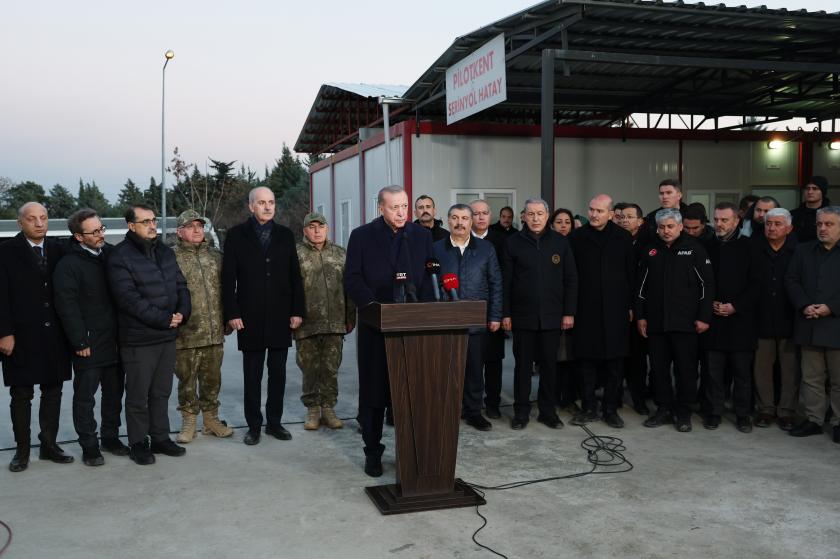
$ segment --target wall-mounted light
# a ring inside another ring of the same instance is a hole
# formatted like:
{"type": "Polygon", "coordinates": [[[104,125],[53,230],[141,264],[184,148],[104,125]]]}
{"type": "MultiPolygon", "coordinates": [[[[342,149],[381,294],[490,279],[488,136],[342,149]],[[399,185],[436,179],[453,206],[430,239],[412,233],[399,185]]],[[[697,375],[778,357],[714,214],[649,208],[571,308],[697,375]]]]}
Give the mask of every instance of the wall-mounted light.
{"type": "Polygon", "coordinates": [[[840,140],[834,140],[836,141],[831,141],[828,145],[829,149],[832,150],[840,150],[840,140]]]}
{"type": "Polygon", "coordinates": [[[783,147],[784,143],[782,140],[775,139],[773,140],[768,141],[767,145],[768,149],[774,150],[779,149],[783,147]]]}

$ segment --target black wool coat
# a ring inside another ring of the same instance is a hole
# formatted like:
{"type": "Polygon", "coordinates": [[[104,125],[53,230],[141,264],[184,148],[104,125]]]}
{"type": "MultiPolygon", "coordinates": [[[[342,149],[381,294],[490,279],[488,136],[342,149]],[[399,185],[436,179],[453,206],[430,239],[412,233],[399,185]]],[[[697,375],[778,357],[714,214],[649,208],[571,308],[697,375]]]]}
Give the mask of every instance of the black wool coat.
{"type": "Polygon", "coordinates": [[[106,245],[99,256],[94,255],[79,244],[74,242],[70,251],[57,265],[53,277],[56,308],[72,353],[73,366],[76,371],[115,365],[118,361],[117,334],[117,319],[106,277],[105,260],[113,247],[106,245]],[[88,357],[79,357],[75,352],[89,347],[92,354],[88,357]]]}
{"type": "Polygon", "coordinates": [[[795,311],[794,340],[796,344],[836,349],[840,349],[840,245],[835,245],[830,251],[826,251],[818,240],[800,244],[796,249],[785,279],[785,284],[795,311]],[[815,319],[807,319],[802,312],[805,307],[812,304],[825,304],[831,309],[831,315],[815,319]]]}
{"type": "Polygon", "coordinates": [[[572,251],[566,238],[547,227],[539,237],[535,238],[526,227],[523,231],[508,237],[505,246],[504,262],[502,266],[503,278],[503,316],[511,318],[513,329],[532,330],[542,330],[561,329],[563,315],[576,316],[578,289],[578,276],[572,251]]]}
{"type": "Polygon", "coordinates": [[[0,245],[0,337],[15,335],[15,345],[11,356],[0,355],[2,361],[4,384],[8,386],[29,386],[59,383],[70,379],[70,357],[59,318],[55,310],[52,280],[52,274],[57,264],[64,255],[65,249],[58,241],[48,238],[44,241],[47,263],[46,272],[41,271],[36,254],[21,232],[12,239],[0,245]]]}
{"type": "MultiPolygon", "coordinates": [[[[394,260],[392,242],[399,242],[383,218],[379,217],[370,223],[360,226],[353,231],[348,242],[344,281],[346,291],[359,310],[374,302],[394,303],[394,279],[396,271],[407,272],[409,282],[414,284],[420,301],[433,301],[431,281],[425,272],[425,262],[434,255],[430,230],[410,222],[397,235],[404,240],[398,261],[394,260]]],[[[385,407],[389,399],[388,369],[383,335],[359,320],[357,332],[357,358],[359,381],[359,407],[385,407]]]]}
{"type": "Polygon", "coordinates": [[[723,243],[716,238],[708,247],[715,280],[715,301],[732,304],[736,313],[725,317],[713,313],[709,329],[701,338],[703,348],[720,351],[753,351],[757,345],[757,330],[755,322],[756,306],[758,302],[760,279],[758,265],[754,264],[752,244],[748,237],[742,237],[723,243]]]}
{"type": "Polygon", "coordinates": [[[107,259],[106,267],[109,284],[117,311],[119,344],[125,346],[141,346],[157,344],[176,340],[178,328],[170,328],[172,313],[182,313],[184,323],[189,320],[191,309],[190,293],[185,279],[181,272],[172,249],[164,244],[159,237],[154,243],[154,247],[129,230],[125,239],[116,246],[107,259]]]}
{"type": "Polygon", "coordinates": [[[758,301],[755,315],[758,337],[764,339],[788,339],[793,337],[793,326],[795,318],[794,309],[787,294],[784,282],[787,271],[798,243],[793,235],[788,235],[783,246],[777,252],[771,248],[765,236],[759,237],[750,236],[753,252],[753,262],[758,273],[757,280],[758,301]]]}
{"type": "Polygon", "coordinates": [[[628,326],[633,303],[632,290],[635,277],[635,256],[631,234],[610,221],[601,234],[588,224],[574,230],[569,237],[578,274],[578,298],[573,337],[575,357],[581,359],[611,359],[627,356],[629,349],[628,326]]]}
{"type": "Polygon", "coordinates": [[[251,219],[244,222],[231,228],[225,241],[222,270],[222,294],[224,318],[225,322],[238,318],[243,319],[244,329],[237,331],[238,347],[241,351],[252,351],[288,348],[293,343],[289,321],[292,316],[305,317],[305,307],[304,292],[294,236],[288,228],[273,222],[271,240],[266,250],[261,246],[251,219]]]}

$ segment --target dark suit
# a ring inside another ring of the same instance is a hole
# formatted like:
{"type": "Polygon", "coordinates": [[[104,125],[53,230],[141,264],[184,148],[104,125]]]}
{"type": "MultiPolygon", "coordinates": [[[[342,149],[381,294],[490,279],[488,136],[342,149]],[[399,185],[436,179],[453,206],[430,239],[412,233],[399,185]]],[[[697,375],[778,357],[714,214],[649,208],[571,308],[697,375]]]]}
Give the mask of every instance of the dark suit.
{"type": "MultiPolygon", "coordinates": [[[[395,301],[394,279],[396,272],[407,272],[409,282],[415,285],[420,300],[433,300],[431,283],[425,272],[425,261],[433,256],[431,232],[424,227],[408,222],[405,227],[394,233],[380,216],[371,223],[359,227],[352,231],[347,247],[347,255],[344,280],[346,292],[360,310],[373,302],[390,303],[395,301]]],[[[366,456],[380,456],[384,450],[381,440],[384,412],[389,400],[389,384],[384,339],[381,333],[359,321],[357,332],[357,348],[359,383],[359,422],[362,428],[366,456]]]]}
{"type": "Polygon", "coordinates": [[[288,349],[291,345],[290,316],[305,316],[304,293],[293,233],[287,228],[272,222],[270,241],[265,248],[257,238],[256,219],[252,218],[230,229],[225,243],[222,272],[222,295],[225,321],[241,318],[245,328],[237,332],[238,346],[243,353],[245,415],[249,430],[258,430],[263,422],[261,407],[261,389],[264,364],[267,356],[268,379],[266,407],[267,425],[281,425],[286,377],[286,361],[288,349]]]}
{"type": "Polygon", "coordinates": [[[12,424],[17,445],[28,450],[30,442],[31,401],[34,395],[34,385],[41,385],[41,400],[39,414],[42,442],[55,444],[58,429],[62,383],[70,378],[70,360],[61,325],[55,312],[51,277],[57,263],[64,253],[64,247],[52,239],[44,239],[45,259],[42,263],[23,234],[19,234],[0,246],[0,337],[12,335],[16,338],[12,356],[2,356],[4,384],[10,387],[12,424]]]}
{"type": "MultiPolygon", "coordinates": [[[[487,332],[484,353],[484,366],[485,402],[486,406],[498,408],[501,402],[501,397],[503,362],[505,355],[505,345],[506,333],[501,328],[495,332],[487,332]]],[[[504,250],[505,241],[510,234],[514,234],[519,231],[513,228],[506,232],[500,226],[496,228],[492,225],[487,231],[483,239],[493,244],[500,268],[503,266],[504,250]]]]}

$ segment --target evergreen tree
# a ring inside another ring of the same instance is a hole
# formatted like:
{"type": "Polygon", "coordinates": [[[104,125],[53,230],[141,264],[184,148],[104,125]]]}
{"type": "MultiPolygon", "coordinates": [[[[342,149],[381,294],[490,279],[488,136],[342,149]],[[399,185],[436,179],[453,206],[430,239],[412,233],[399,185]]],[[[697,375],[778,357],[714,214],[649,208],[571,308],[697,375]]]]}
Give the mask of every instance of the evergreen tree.
{"type": "Polygon", "coordinates": [[[150,179],[150,184],[143,194],[143,202],[154,210],[157,215],[160,215],[161,199],[161,187],[156,182],[155,177],[151,176],[150,179]]]}
{"type": "Polygon", "coordinates": [[[67,218],[77,209],[78,204],[76,199],[68,189],[59,184],[55,184],[50,191],[45,203],[51,218],[67,218]]]}
{"type": "Polygon", "coordinates": [[[119,194],[116,208],[120,211],[121,215],[130,207],[135,204],[144,203],[144,194],[131,179],[127,179],[127,181],[119,194]]]}
{"type": "Polygon", "coordinates": [[[94,209],[100,216],[106,216],[110,214],[111,206],[109,202],[94,181],[85,184],[80,178],[80,183],[78,199],[78,203],[79,207],[84,207],[94,209]]]}
{"type": "Polygon", "coordinates": [[[31,181],[26,181],[16,185],[9,189],[6,195],[7,203],[7,207],[14,212],[14,216],[16,217],[18,209],[27,202],[38,202],[42,204],[46,203],[47,197],[43,187],[41,185],[31,181]]]}
{"type": "Polygon", "coordinates": [[[277,199],[281,199],[286,191],[290,189],[308,187],[308,175],[298,158],[293,156],[291,151],[284,142],[282,149],[280,158],[276,161],[274,166],[267,178],[266,186],[274,192],[277,199]]]}

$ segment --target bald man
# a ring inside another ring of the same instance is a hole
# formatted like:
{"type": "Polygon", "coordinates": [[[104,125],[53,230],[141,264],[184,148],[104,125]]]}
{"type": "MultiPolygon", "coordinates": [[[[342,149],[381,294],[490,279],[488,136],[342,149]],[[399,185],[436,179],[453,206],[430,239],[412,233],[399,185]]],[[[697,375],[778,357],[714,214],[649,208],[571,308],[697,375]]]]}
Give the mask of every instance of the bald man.
{"type": "Polygon", "coordinates": [[[48,216],[46,208],[38,203],[30,202],[23,205],[18,211],[19,234],[0,246],[0,357],[2,361],[4,384],[10,388],[12,425],[17,448],[9,466],[11,472],[21,472],[29,466],[31,405],[36,384],[40,386],[41,394],[39,415],[40,431],[40,459],[64,464],[73,462],[73,457],[68,455],[56,444],[63,382],[71,378],[69,352],[53,305],[52,273],[64,250],[57,241],[47,238],[48,216]]]}
{"type": "Polygon", "coordinates": [[[610,427],[621,428],[625,424],[617,412],[622,396],[623,361],[629,351],[628,325],[632,319],[631,305],[632,301],[631,293],[635,261],[632,237],[629,232],[613,222],[613,201],[609,196],[601,194],[590,200],[588,212],[589,222],[571,233],[569,237],[578,273],[578,307],[573,335],[574,353],[578,360],[581,400],[581,411],[572,418],[571,424],[582,425],[602,417],[610,427]],[[599,370],[603,371],[605,382],[601,414],[599,416],[595,394],[599,370]]]}
{"type": "Polygon", "coordinates": [[[275,195],[269,188],[259,187],[250,191],[248,202],[251,215],[245,222],[231,228],[226,238],[222,270],[222,294],[224,318],[228,327],[237,332],[238,346],[243,355],[244,391],[244,407],[248,430],[242,441],[248,445],[259,444],[263,422],[262,405],[262,382],[264,367],[268,368],[265,433],[281,440],[291,440],[291,434],[281,425],[286,379],[286,363],[292,332],[301,325],[304,314],[304,293],[294,236],[289,229],[275,222],[275,195]]]}

